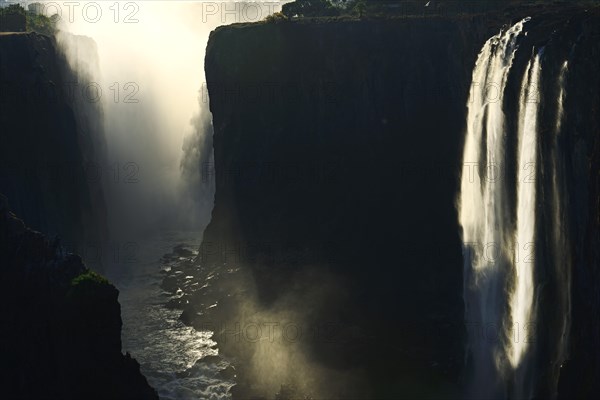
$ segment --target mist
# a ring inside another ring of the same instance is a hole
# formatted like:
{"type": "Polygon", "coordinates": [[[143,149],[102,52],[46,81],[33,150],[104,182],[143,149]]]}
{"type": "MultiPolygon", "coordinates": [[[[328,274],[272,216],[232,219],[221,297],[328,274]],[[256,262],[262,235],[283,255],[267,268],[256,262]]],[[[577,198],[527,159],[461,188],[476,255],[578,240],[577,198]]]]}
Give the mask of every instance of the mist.
{"type": "Polygon", "coordinates": [[[367,371],[351,364],[342,366],[334,362],[334,354],[341,343],[349,343],[361,334],[343,323],[335,309],[346,301],[352,295],[336,276],[316,266],[307,264],[298,269],[289,283],[289,289],[273,303],[267,304],[261,301],[255,279],[243,261],[238,268],[232,266],[233,273],[217,274],[218,285],[231,295],[226,299],[212,299],[220,310],[218,316],[208,313],[204,316],[205,326],[213,330],[220,349],[224,354],[236,354],[236,369],[240,377],[237,390],[239,398],[250,398],[261,393],[270,398],[347,399],[352,398],[372,398],[367,381],[367,371]]]}
{"type": "MultiPolygon", "coordinates": [[[[59,42],[70,64],[78,69],[84,68],[93,75],[94,66],[90,66],[86,55],[68,46],[72,42],[66,39],[69,34],[89,36],[97,43],[98,59],[97,74],[89,79],[94,83],[84,88],[86,97],[101,104],[107,148],[107,158],[100,167],[107,204],[110,234],[112,238],[138,237],[169,229],[202,231],[209,222],[214,198],[214,180],[203,179],[201,168],[210,164],[212,155],[212,122],[204,80],[204,54],[210,32],[220,25],[238,22],[261,20],[274,10],[273,4],[247,7],[241,3],[151,1],[153,2],[83,3],[78,7],[61,10],[59,42]]],[[[48,5],[46,15],[56,11],[48,5]]]]}

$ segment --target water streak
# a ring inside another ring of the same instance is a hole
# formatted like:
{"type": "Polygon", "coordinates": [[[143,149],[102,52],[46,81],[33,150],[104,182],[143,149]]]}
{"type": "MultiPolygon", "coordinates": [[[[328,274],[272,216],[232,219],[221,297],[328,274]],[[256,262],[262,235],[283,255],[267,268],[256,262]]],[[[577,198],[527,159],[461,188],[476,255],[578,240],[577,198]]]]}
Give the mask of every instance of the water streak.
{"type": "Polygon", "coordinates": [[[464,170],[461,179],[461,189],[457,204],[464,248],[464,283],[465,319],[470,332],[468,353],[472,359],[475,385],[471,390],[475,396],[479,396],[502,392],[499,373],[506,357],[502,339],[499,335],[504,325],[505,297],[504,289],[506,272],[510,268],[512,241],[512,234],[508,220],[508,204],[506,182],[499,176],[505,157],[505,116],[503,110],[504,91],[517,48],[517,40],[529,18],[525,18],[506,31],[494,36],[487,41],[480,53],[474,69],[468,106],[467,127],[463,159],[464,170]]]}
{"type": "Polygon", "coordinates": [[[558,287],[557,305],[562,311],[561,319],[559,328],[560,332],[554,373],[558,376],[560,368],[568,356],[568,348],[571,319],[571,305],[570,301],[571,295],[571,256],[568,238],[568,222],[566,214],[566,205],[568,201],[568,193],[565,174],[564,156],[561,145],[564,111],[564,104],[566,97],[566,76],[568,72],[568,61],[565,61],[561,67],[558,82],[558,92],[556,117],[554,133],[551,150],[552,154],[552,199],[554,207],[553,216],[554,266],[559,288],[558,287]]]}
{"type": "Polygon", "coordinates": [[[510,296],[511,321],[514,332],[514,339],[509,341],[508,356],[511,366],[515,369],[519,367],[528,351],[533,318],[533,306],[535,293],[534,280],[535,252],[536,200],[536,175],[537,165],[538,127],[540,63],[541,51],[528,64],[521,88],[519,108],[518,145],[517,222],[515,237],[514,280],[514,288],[510,296]]]}

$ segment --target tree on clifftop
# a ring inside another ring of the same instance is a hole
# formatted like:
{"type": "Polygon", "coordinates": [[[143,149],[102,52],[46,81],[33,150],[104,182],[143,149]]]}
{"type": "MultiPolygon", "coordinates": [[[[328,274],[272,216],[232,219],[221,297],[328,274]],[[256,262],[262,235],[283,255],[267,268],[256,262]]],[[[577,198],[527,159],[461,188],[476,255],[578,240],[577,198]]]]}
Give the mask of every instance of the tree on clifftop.
{"type": "Polygon", "coordinates": [[[31,31],[50,36],[52,36],[56,30],[56,24],[59,18],[60,17],[56,14],[50,17],[31,11],[27,11],[18,4],[12,4],[9,6],[4,8],[0,8],[0,31],[11,32],[18,32],[31,31]]]}
{"type": "Polygon", "coordinates": [[[26,30],[26,16],[25,11],[20,5],[16,4],[12,4],[4,8],[0,8],[0,31],[7,32],[22,32],[26,30]]]}
{"type": "Polygon", "coordinates": [[[282,5],[282,13],[289,18],[296,16],[301,17],[333,16],[340,14],[338,10],[329,0],[297,0],[293,2],[282,5]]]}

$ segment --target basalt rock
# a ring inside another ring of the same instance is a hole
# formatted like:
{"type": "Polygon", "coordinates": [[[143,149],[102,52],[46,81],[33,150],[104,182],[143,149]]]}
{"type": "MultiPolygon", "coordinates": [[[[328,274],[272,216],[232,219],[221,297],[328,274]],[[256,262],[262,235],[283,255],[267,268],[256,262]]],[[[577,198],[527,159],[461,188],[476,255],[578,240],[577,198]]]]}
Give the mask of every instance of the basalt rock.
{"type": "MultiPolygon", "coordinates": [[[[352,20],[300,20],[277,23],[236,24],[214,30],[208,44],[205,65],[214,129],[214,165],[203,165],[203,174],[216,181],[215,207],[197,260],[201,266],[221,265],[240,266],[251,271],[262,308],[268,309],[312,286],[317,288],[321,275],[306,270],[326,271],[342,290],[331,290],[320,304],[295,303],[306,310],[310,321],[336,321],[343,332],[359,326],[363,343],[308,339],[311,357],[332,368],[365,367],[369,372],[373,398],[394,398],[412,396],[459,397],[464,378],[463,262],[455,202],[459,186],[466,107],[474,62],[484,42],[506,25],[532,15],[518,54],[507,87],[507,98],[518,98],[522,73],[533,49],[545,46],[552,58],[542,76],[549,97],[560,63],[572,56],[577,69],[567,90],[582,98],[565,111],[571,125],[564,152],[573,155],[567,169],[574,193],[568,212],[574,224],[571,237],[578,242],[573,271],[573,360],[560,380],[561,394],[596,393],[600,367],[598,355],[600,336],[596,316],[600,310],[599,294],[598,217],[598,80],[592,72],[598,63],[598,12],[569,4],[546,6],[536,5],[487,14],[352,20]]],[[[549,105],[540,124],[548,129],[555,122],[549,105]]],[[[550,298],[557,283],[550,280],[543,293],[550,298]]],[[[541,146],[549,147],[548,134],[542,130],[541,146]]],[[[540,395],[551,395],[551,387],[538,387],[540,395]]],[[[542,318],[549,332],[556,321],[542,318]]],[[[511,113],[506,120],[517,121],[511,113]]]]}
{"type": "Polygon", "coordinates": [[[0,280],[2,287],[0,294],[0,311],[4,319],[0,336],[0,365],[3,372],[0,378],[4,397],[19,399],[158,399],[157,393],[148,384],[136,360],[121,352],[121,320],[117,289],[107,281],[87,268],[78,256],[67,252],[58,242],[28,228],[24,223],[8,210],[6,199],[3,195],[0,207],[0,280]]]}
{"type": "MultiPolygon", "coordinates": [[[[58,46],[56,38],[33,33],[2,33],[0,37],[0,139],[0,191],[7,196],[12,209],[32,228],[50,236],[60,236],[64,245],[72,249],[85,249],[99,246],[107,239],[106,210],[102,186],[102,171],[106,167],[102,118],[99,99],[86,97],[86,87],[93,79],[90,69],[72,67],[61,49],[68,48],[86,56],[90,66],[95,64],[97,56],[95,43],[89,38],[62,33],[57,34],[64,46],[58,46]]],[[[101,268],[100,262],[92,267],[101,268]]]]}

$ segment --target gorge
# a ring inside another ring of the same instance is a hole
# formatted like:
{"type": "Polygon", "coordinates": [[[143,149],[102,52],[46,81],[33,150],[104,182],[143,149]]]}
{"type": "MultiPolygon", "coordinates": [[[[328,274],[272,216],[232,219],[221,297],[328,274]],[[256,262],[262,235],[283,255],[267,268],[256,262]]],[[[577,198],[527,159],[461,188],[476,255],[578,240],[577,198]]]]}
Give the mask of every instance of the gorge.
{"type": "MultiPolygon", "coordinates": [[[[96,311],[112,321],[106,339],[138,360],[146,377],[126,398],[340,399],[427,398],[594,398],[600,394],[600,254],[600,77],[600,9],[594,2],[552,3],[522,2],[500,10],[351,17],[277,18],[248,23],[240,12],[234,21],[206,20],[206,7],[157,5],[139,15],[171,29],[161,37],[147,19],[131,39],[124,39],[125,28],[72,26],[52,39],[36,33],[0,33],[0,66],[2,90],[2,175],[0,190],[7,198],[1,221],[6,232],[16,225],[7,208],[44,235],[95,244],[118,237],[118,246],[133,242],[138,252],[132,261],[82,260],[110,278],[121,292],[121,315],[110,292],[110,309],[96,311]],[[74,77],[81,83],[99,83],[106,93],[101,104],[58,98],[33,102],[27,89],[32,82],[57,85],[74,77]],[[135,161],[141,181],[131,188],[90,181],[84,167],[89,161],[110,166],[135,161]],[[47,165],[67,159],[81,179],[53,181],[36,169],[34,176],[22,172],[22,159],[47,165]],[[113,102],[110,84],[138,83],[138,106],[113,102]],[[117,315],[123,318],[122,344],[115,339],[117,315]]],[[[12,281],[28,264],[20,261],[14,233],[2,233],[2,282],[12,281]]],[[[17,291],[7,291],[5,315],[32,312],[10,296],[39,288],[25,278],[17,291]]],[[[48,341],[65,340],[62,330],[33,342],[30,357],[48,341]]],[[[49,365],[26,366],[18,374],[40,377],[49,365]]],[[[30,332],[32,320],[14,317],[10,326],[30,332]]],[[[20,352],[8,348],[5,369],[12,367],[20,352]]],[[[97,329],[93,341],[102,342],[104,331],[97,329]]],[[[11,394],[25,398],[30,394],[17,388],[11,394]]],[[[4,343],[17,340],[4,330],[4,343]]]]}

